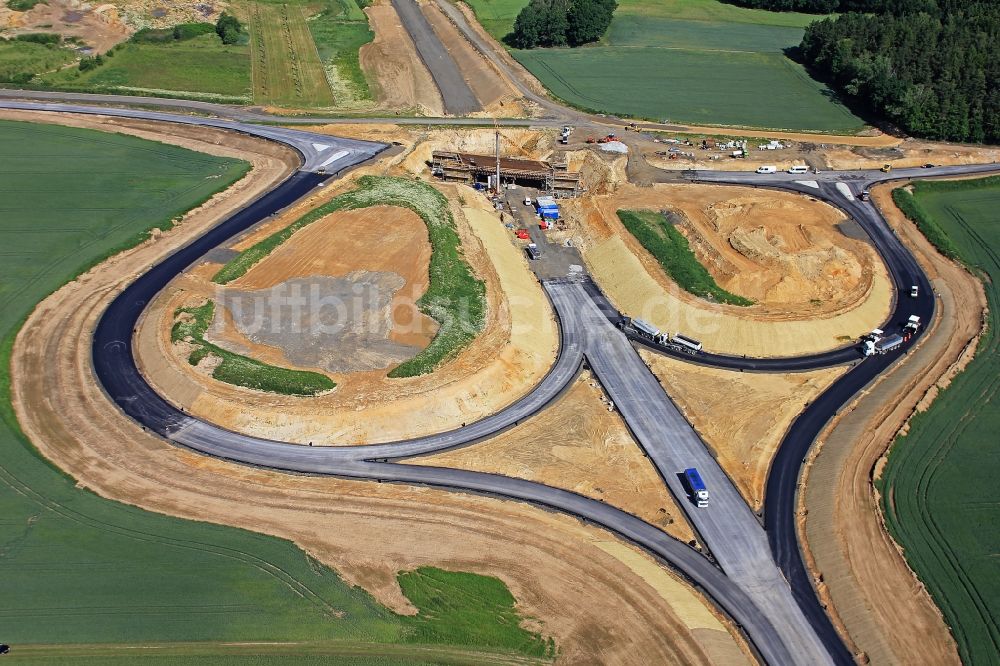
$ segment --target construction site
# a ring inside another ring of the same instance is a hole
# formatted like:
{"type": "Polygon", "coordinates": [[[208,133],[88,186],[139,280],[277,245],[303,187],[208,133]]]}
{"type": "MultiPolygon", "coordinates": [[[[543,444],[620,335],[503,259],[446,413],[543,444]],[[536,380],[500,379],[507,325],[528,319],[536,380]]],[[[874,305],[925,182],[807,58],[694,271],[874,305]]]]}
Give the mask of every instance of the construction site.
{"type": "Polygon", "coordinates": [[[433,151],[431,165],[433,175],[447,182],[459,182],[496,191],[510,184],[534,188],[556,197],[575,197],[582,193],[580,172],[568,171],[568,161],[553,162],[500,156],[498,137],[496,154],[486,155],[438,150],[433,151]]]}

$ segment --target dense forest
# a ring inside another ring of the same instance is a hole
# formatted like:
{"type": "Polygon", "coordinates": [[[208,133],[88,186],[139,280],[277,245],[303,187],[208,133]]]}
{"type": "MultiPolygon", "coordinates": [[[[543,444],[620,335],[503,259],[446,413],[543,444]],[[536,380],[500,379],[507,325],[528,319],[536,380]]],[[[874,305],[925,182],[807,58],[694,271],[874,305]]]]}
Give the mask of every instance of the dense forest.
{"type": "Polygon", "coordinates": [[[776,11],[791,11],[816,14],[825,14],[839,12],[883,12],[898,13],[920,11],[936,11],[937,3],[933,0],[721,0],[726,3],[749,8],[776,11]]]}
{"type": "Polygon", "coordinates": [[[937,140],[1000,143],[1000,3],[990,0],[891,0],[892,9],[874,14],[849,13],[809,24],[799,49],[802,60],[819,77],[827,80],[849,99],[883,117],[910,134],[937,140]]]}
{"type": "Polygon", "coordinates": [[[512,33],[505,38],[508,44],[516,48],[528,49],[537,47],[576,46],[600,40],[610,24],[617,5],[617,0],[532,0],[521,11],[515,21],[512,33]]]}

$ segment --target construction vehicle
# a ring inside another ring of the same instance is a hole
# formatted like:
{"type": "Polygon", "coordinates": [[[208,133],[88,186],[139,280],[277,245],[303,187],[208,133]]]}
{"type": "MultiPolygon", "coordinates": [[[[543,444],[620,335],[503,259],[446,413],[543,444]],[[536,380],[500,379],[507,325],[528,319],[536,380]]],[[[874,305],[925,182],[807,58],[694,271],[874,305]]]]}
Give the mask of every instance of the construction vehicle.
{"type": "Polygon", "coordinates": [[[660,330],[654,325],[641,319],[635,318],[623,317],[618,326],[623,330],[631,330],[643,337],[647,338],[654,341],[659,341],[662,337],[660,330]]]}
{"type": "Polygon", "coordinates": [[[692,500],[698,508],[704,508],[708,506],[709,494],[704,482],[696,468],[689,468],[684,471],[684,477],[692,500]]]}
{"type": "Polygon", "coordinates": [[[908,341],[919,329],[921,325],[920,317],[916,315],[911,315],[903,327],[903,337],[904,341],[908,341]]]}
{"type": "Polygon", "coordinates": [[[869,340],[865,342],[864,351],[864,356],[883,355],[898,348],[906,341],[900,334],[892,334],[887,336],[883,337],[876,341],[869,340]]]}
{"type": "Polygon", "coordinates": [[[892,165],[890,164],[885,164],[881,167],[880,171],[884,173],[889,173],[892,169],[892,165]]]}
{"type": "Polygon", "coordinates": [[[671,347],[679,351],[694,355],[699,353],[702,351],[703,347],[702,343],[678,333],[670,338],[669,342],[671,347]]]}

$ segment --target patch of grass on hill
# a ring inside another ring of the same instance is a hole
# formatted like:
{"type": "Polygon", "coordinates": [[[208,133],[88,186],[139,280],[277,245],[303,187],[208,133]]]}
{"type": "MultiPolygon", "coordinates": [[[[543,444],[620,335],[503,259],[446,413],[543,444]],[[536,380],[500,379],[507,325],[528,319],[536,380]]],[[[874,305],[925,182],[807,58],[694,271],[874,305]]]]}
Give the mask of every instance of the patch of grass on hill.
{"type": "Polygon", "coordinates": [[[505,584],[498,579],[469,573],[447,571],[431,567],[424,567],[398,574],[397,579],[404,594],[419,610],[418,615],[406,618],[413,631],[408,637],[409,641],[419,643],[460,644],[472,638],[472,643],[487,648],[497,649],[545,658],[555,658],[555,645],[551,638],[547,639],[520,626],[521,619],[515,608],[515,600],[505,584]]]}
{"type": "Polygon", "coordinates": [[[927,213],[917,199],[912,193],[901,187],[893,190],[892,197],[895,203],[908,219],[914,222],[923,235],[944,255],[954,260],[961,260],[958,249],[950,238],[939,225],[935,219],[927,213]]]}
{"type": "Polygon", "coordinates": [[[223,382],[256,390],[287,395],[309,396],[333,389],[336,384],[327,376],[317,372],[294,370],[270,365],[223,349],[207,341],[204,337],[214,318],[215,303],[210,300],[201,306],[177,309],[174,314],[175,322],[171,331],[172,342],[184,341],[195,346],[188,358],[190,365],[197,365],[207,358],[217,358],[221,362],[213,369],[212,377],[223,382]]]}
{"type": "Polygon", "coordinates": [[[308,20],[309,29],[314,40],[334,95],[335,105],[342,107],[349,107],[373,99],[369,84],[360,66],[359,49],[374,40],[374,34],[369,26],[367,17],[353,0],[328,0],[325,10],[318,15],[308,20]]]}
{"type": "Polygon", "coordinates": [[[242,103],[250,102],[251,82],[249,48],[243,45],[224,45],[214,32],[178,40],[126,42],[115,48],[112,56],[104,55],[104,64],[84,72],[71,68],[41,77],[41,83],[58,88],[127,93],[142,92],[160,96],[194,97],[242,103]]]}
{"type": "Polygon", "coordinates": [[[300,229],[336,211],[359,209],[382,205],[408,208],[421,217],[427,227],[432,251],[429,268],[429,287],[417,303],[421,311],[438,322],[439,328],[432,342],[417,355],[396,367],[389,373],[389,377],[408,377],[429,373],[444,360],[450,358],[472,341],[484,326],[486,307],[485,284],[474,276],[462,253],[461,244],[446,198],[429,184],[403,178],[366,176],[359,179],[357,189],[342,194],[245,250],[221,268],[212,279],[215,283],[226,284],[240,277],[300,229]]]}
{"type": "Polygon", "coordinates": [[[7,5],[9,9],[22,12],[29,11],[39,4],[47,4],[47,0],[8,0],[7,5]]]}
{"type": "Polygon", "coordinates": [[[617,214],[622,223],[647,251],[653,255],[671,278],[683,289],[701,298],[731,305],[748,306],[754,304],[751,300],[731,293],[721,288],[707,270],[699,261],[689,246],[687,239],[660,213],[648,211],[638,211],[618,210],[617,214]]]}
{"type": "Polygon", "coordinates": [[[989,315],[973,361],[936,398],[928,410],[916,414],[910,421],[908,431],[894,442],[881,477],[876,480],[887,527],[896,541],[903,547],[906,560],[927,587],[951,628],[963,664],[996,664],[1000,646],[1000,581],[996,558],[1000,550],[1000,486],[995,482],[1000,463],[997,433],[1000,429],[1000,228],[996,212],[1000,207],[1000,177],[979,180],[915,182],[912,196],[924,221],[932,221],[938,243],[944,238],[960,260],[983,277],[989,315]]]}
{"type": "Polygon", "coordinates": [[[0,40],[0,83],[11,83],[20,84],[27,83],[39,75],[59,68],[73,61],[77,55],[71,50],[56,45],[16,39],[12,40],[0,40]]]}

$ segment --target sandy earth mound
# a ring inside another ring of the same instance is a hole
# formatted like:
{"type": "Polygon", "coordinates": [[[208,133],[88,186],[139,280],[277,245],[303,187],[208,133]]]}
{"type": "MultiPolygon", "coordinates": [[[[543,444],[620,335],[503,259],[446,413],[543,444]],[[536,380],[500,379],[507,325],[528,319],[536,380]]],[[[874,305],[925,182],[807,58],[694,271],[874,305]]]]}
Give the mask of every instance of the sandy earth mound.
{"type": "Polygon", "coordinates": [[[701,340],[710,351],[763,356],[779,356],[809,353],[841,346],[882,323],[889,313],[892,297],[891,284],[879,257],[867,243],[849,237],[843,215],[831,206],[797,195],[736,188],[684,184],[647,187],[621,186],[614,194],[585,198],[567,204],[569,236],[583,250],[588,266],[602,288],[624,313],[651,321],[665,331],[679,331],[701,340]],[[666,210],[689,240],[698,258],[721,286],[758,302],[749,307],[719,305],[697,298],[678,288],[651,255],[632,236],[617,219],[617,209],[666,210]]]}
{"type": "MultiPolygon", "coordinates": [[[[332,373],[337,389],[324,395],[306,398],[264,394],[210,379],[206,370],[189,366],[181,349],[175,349],[170,340],[173,312],[194,295],[204,298],[216,290],[207,281],[219,266],[209,262],[178,278],[156,300],[139,328],[137,352],[143,372],[160,391],[194,414],[231,429],[260,436],[307,443],[337,445],[391,441],[451,429],[491,414],[530,390],[542,378],[554,360],[558,342],[557,331],[548,301],[530,272],[523,254],[515,247],[486,200],[466,188],[441,187],[451,201],[465,256],[475,273],[487,282],[488,312],[485,331],[458,355],[428,375],[402,379],[388,378],[385,369],[332,373]],[[462,209],[456,204],[460,197],[468,204],[462,209]]],[[[359,232],[349,238],[336,232],[338,223],[333,215],[293,235],[274,254],[231,285],[235,287],[267,287],[277,280],[318,270],[341,275],[360,270],[393,272],[408,277],[411,285],[426,285],[427,249],[407,241],[407,233],[388,241],[386,214],[377,212],[353,219],[359,232]],[[312,258],[317,252],[331,257],[317,264],[312,258]],[[340,240],[348,241],[347,251],[340,252],[340,240]],[[267,264],[274,259],[274,276],[267,264]]],[[[267,222],[231,245],[236,249],[245,248],[298,218],[303,212],[351,187],[347,180],[325,189],[310,201],[267,222]]],[[[297,367],[286,354],[274,355],[275,347],[254,344],[242,336],[228,338],[251,347],[255,358],[287,367],[297,367]]],[[[390,340],[407,346],[420,342],[419,336],[389,336],[390,340]]],[[[417,297],[425,286],[409,293],[417,297]]]]}
{"type": "Polygon", "coordinates": [[[32,32],[45,32],[59,34],[66,38],[76,38],[95,51],[104,52],[130,36],[136,28],[128,23],[129,14],[123,14],[124,6],[139,4],[135,2],[102,3],[84,2],[77,0],[51,0],[38,4],[28,12],[20,12],[9,9],[6,2],[0,3],[0,35],[4,36],[32,32]]]}

